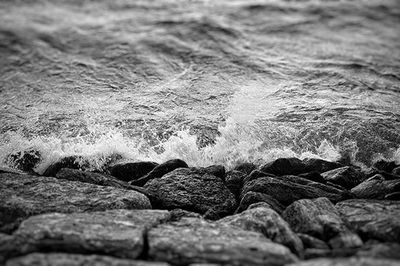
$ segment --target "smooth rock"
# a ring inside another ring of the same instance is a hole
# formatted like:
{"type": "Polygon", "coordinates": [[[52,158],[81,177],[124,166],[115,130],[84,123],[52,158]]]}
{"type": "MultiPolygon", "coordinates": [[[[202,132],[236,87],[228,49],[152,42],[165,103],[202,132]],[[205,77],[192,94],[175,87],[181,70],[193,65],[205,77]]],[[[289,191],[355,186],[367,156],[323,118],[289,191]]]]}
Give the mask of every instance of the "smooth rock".
{"type": "Polygon", "coordinates": [[[339,212],[335,208],[331,202],[326,198],[312,199],[314,200],[308,199],[298,200],[286,208],[286,210],[282,213],[282,217],[287,221],[295,232],[307,234],[328,242],[331,248],[352,248],[361,246],[363,242],[361,240],[357,235],[351,232],[342,219],[339,212]]]}
{"type": "Polygon", "coordinates": [[[268,173],[272,174],[276,176],[287,175],[295,175],[307,172],[306,167],[306,165],[300,160],[296,158],[280,158],[272,162],[266,164],[262,166],[259,170],[262,172],[268,173]]]}
{"type": "Polygon", "coordinates": [[[336,204],[336,208],[340,211],[341,215],[347,220],[352,228],[357,231],[362,238],[366,240],[369,239],[375,239],[388,242],[400,242],[400,202],[396,201],[373,200],[361,199],[353,199],[340,202],[336,204]]]}
{"type": "Polygon", "coordinates": [[[362,247],[357,251],[356,256],[363,257],[383,258],[400,260],[400,244],[398,243],[391,242],[385,243],[381,243],[377,242],[379,243],[368,243],[362,247]]]}
{"type": "Polygon", "coordinates": [[[294,253],[302,257],[303,249],[303,244],[296,234],[291,230],[287,222],[281,218],[279,214],[272,209],[264,206],[257,207],[246,210],[242,213],[226,217],[218,221],[219,224],[224,224],[232,226],[236,226],[246,230],[262,233],[266,237],[276,243],[284,245],[290,249],[294,253]]]}
{"type": "Polygon", "coordinates": [[[379,266],[398,266],[400,262],[393,260],[380,259],[368,258],[320,258],[289,264],[286,266],[379,266]]]}
{"type": "Polygon", "coordinates": [[[174,159],[167,161],[157,166],[151,171],[146,175],[136,180],[131,181],[131,184],[137,186],[142,186],[146,184],[149,181],[153,179],[157,179],[174,170],[180,168],[188,168],[188,165],[183,161],[179,159],[174,159]]]}
{"type": "Polygon", "coordinates": [[[297,261],[297,258],[290,251],[290,250],[282,245],[272,242],[259,233],[243,230],[237,227],[208,222],[204,220],[195,218],[183,218],[181,220],[167,224],[162,224],[148,232],[149,254],[150,259],[167,262],[178,265],[185,265],[193,263],[216,263],[232,265],[283,265],[288,263],[297,261]]]}
{"type": "Polygon", "coordinates": [[[55,177],[58,171],[59,171],[63,168],[77,169],[81,169],[81,165],[82,157],[78,156],[67,156],[69,157],[64,157],[52,164],[46,169],[42,175],[45,176],[51,177],[55,177]]]}
{"type": "Polygon", "coordinates": [[[325,180],[339,185],[342,186],[347,189],[351,189],[359,184],[363,181],[364,181],[365,177],[362,173],[355,168],[351,166],[347,166],[343,167],[328,171],[321,174],[325,180]]]}
{"type": "Polygon", "coordinates": [[[136,180],[144,176],[154,169],[158,164],[154,162],[144,161],[142,162],[120,163],[112,166],[110,170],[110,174],[120,180],[127,182],[134,180],[136,180]]]}
{"type": "Polygon", "coordinates": [[[301,240],[305,249],[325,249],[327,250],[331,248],[323,241],[315,237],[311,236],[307,234],[298,233],[297,235],[301,240]]]}
{"type": "Polygon", "coordinates": [[[319,173],[327,172],[328,171],[338,168],[342,167],[343,165],[337,162],[332,162],[320,159],[314,158],[307,158],[302,160],[303,164],[305,164],[305,168],[306,172],[310,172],[315,171],[319,173]]]}
{"type": "Polygon", "coordinates": [[[272,209],[278,213],[281,214],[283,211],[285,207],[281,204],[275,199],[271,196],[263,193],[250,191],[251,192],[249,192],[245,194],[240,202],[239,206],[235,212],[235,213],[239,213],[247,209],[250,205],[261,202],[267,203],[270,207],[272,209]]]}
{"type": "Polygon", "coordinates": [[[6,228],[10,224],[18,225],[22,220],[30,216],[43,213],[56,212],[68,213],[75,212],[100,211],[110,209],[151,209],[151,205],[149,199],[144,195],[135,191],[101,186],[79,182],[74,182],[48,177],[2,173],[0,177],[0,231],[7,232],[6,228]]]}
{"type": "Polygon", "coordinates": [[[391,193],[400,192],[400,179],[396,180],[385,180],[384,176],[379,175],[375,175],[361,183],[355,187],[350,190],[357,198],[374,199],[384,199],[386,195],[391,193]]]}
{"type": "Polygon", "coordinates": [[[215,176],[194,168],[180,168],[169,173],[160,178],[150,180],[144,187],[153,197],[158,199],[158,208],[169,209],[173,209],[178,208],[205,214],[208,210],[222,206],[228,210],[226,211],[233,213],[236,203],[234,196],[225,185],[221,178],[215,176]]]}
{"type": "Polygon", "coordinates": [[[33,253],[31,254],[11,259],[7,261],[6,266],[28,266],[37,265],[60,266],[168,266],[169,264],[161,262],[154,262],[142,261],[126,259],[121,259],[113,257],[101,255],[84,255],[78,254],[56,253],[33,253]]]}

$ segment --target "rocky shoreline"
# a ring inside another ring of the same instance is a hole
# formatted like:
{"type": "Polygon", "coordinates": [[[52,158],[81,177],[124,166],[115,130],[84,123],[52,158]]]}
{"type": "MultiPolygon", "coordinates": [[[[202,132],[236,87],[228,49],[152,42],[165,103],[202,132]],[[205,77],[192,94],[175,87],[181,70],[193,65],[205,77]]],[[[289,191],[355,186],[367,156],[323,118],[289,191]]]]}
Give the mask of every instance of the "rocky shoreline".
{"type": "Polygon", "coordinates": [[[102,172],[86,172],[77,161],[77,157],[65,157],[53,164],[41,175],[31,172],[34,164],[31,157],[20,160],[21,171],[0,168],[0,265],[244,265],[400,265],[400,167],[393,162],[379,161],[368,170],[363,170],[354,165],[317,159],[282,158],[261,166],[250,163],[243,163],[228,171],[222,166],[189,167],[183,160],[175,159],[159,164],[152,162],[135,162],[110,165],[102,172]]]}

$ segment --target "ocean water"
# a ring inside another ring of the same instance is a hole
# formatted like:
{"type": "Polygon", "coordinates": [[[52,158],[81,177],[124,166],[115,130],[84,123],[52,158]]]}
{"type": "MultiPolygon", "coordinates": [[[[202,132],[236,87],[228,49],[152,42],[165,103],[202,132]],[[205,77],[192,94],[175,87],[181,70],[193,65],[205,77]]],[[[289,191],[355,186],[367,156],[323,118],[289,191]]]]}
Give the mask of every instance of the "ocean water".
{"type": "Polygon", "coordinates": [[[0,4],[0,166],[16,167],[14,155],[38,151],[41,158],[35,169],[40,174],[48,165],[64,156],[81,154],[87,169],[101,169],[117,160],[127,161],[148,160],[159,162],[172,158],[181,158],[193,166],[223,164],[229,168],[240,162],[250,161],[260,164],[282,157],[315,157],[333,161],[346,156],[356,163],[368,166],[375,160],[382,158],[400,161],[400,2],[396,0],[324,0],[266,0],[262,1],[228,0],[211,1],[205,0],[117,0],[113,1],[65,0],[2,0],[0,4]]]}

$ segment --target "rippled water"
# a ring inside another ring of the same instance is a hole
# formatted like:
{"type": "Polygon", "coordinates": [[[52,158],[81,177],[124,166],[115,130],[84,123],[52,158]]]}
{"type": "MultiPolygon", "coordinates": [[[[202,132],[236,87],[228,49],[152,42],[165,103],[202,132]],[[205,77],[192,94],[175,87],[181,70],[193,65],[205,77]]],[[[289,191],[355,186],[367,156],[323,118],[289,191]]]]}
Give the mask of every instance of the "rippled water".
{"type": "Polygon", "coordinates": [[[83,1],[23,1],[0,1],[0,159],[2,164],[12,165],[8,154],[33,148],[41,152],[43,159],[36,171],[42,171],[48,164],[62,156],[73,154],[85,155],[93,168],[100,168],[111,154],[120,154],[126,160],[150,159],[157,161],[178,157],[193,165],[221,163],[229,167],[239,161],[266,162],[278,157],[292,156],[303,157],[314,156],[334,160],[347,153],[353,160],[367,164],[381,156],[400,161],[400,4],[397,0],[363,1],[270,0],[266,1],[187,1],[127,1],[83,1]]]}

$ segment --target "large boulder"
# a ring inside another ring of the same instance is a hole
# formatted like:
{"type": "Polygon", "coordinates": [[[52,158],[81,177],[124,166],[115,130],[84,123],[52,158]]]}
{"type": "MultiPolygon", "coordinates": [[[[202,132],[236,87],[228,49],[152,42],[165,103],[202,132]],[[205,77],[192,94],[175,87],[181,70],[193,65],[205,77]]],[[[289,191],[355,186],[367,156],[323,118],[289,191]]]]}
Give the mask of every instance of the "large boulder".
{"type": "Polygon", "coordinates": [[[398,261],[394,260],[383,259],[367,258],[359,258],[354,257],[350,258],[320,258],[304,261],[299,262],[287,265],[288,266],[379,266],[397,266],[399,265],[398,261]]]}
{"type": "Polygon", "coordinates": [[[169,212],[160,210],[110,210],[102,212],[78,213],[63,214],[61,213],[50,213],[31,217],[21,223],[20,227],[13,234],[14,241],[10,243],[10,256],[22,255],[34,252],[41,252],[45,251],[87,254],[95,254],[110,255],[114,257],[136,259],[145,251],[145,241],[144,236],[149,229],[169,219],[169,212]]]}
{"type": "Polygon", "coordinates": [[[283,211],[285,207],[281,204],[275,199],[271,196],[263,193],[250,191],[245,194],[241,200],[239,204],[239,206],[235,212],[235,213],[239,213],[247,209],[250,205],[261,202],[268,204],[270,207],[272,209],[278,213],[281,214],[283,211]]]}
{"type": "Polygon", "coordinates": [[[325,180],[339,185],[347,189],[350,189],[356,186],[362,182],[366,178],[362,172],[351,166],[344,166],[346,167],[337,168],[333,170],[328,171],[321,174],[325,180]]]}
{"type": "Polygon", "coordinates": [[[380,161],[376,161],[373,165],[372,168],[383,171],[388,173],[392,172],[395,168],[399,166],[395,161],[379,160],[380,161]]]}
{"type": "Polygon", "coordinates": [[[217,208],[219,206],[223,206],[229,212],[233,212],[236,204],[235,198],[234,196],[225,185],[222,179],[206,172],[201,169],[191,168],[180,168],[169,173],[160,178],[150,180],[144,187],[154,198],[157,198],[158,202],[157,207],[165,209],[173,209],[178,208],[197,212],[203,214],[213,208],[217,208]]]}
{"type": "Polygon", "coordinates": [[[351,227],[359,233],[362,238],[367,239],[374,239],[389,242],[400,242],[400,202],[396,201],[375,200],[359,199],[353,199],[340,202],[336,204],[336,208],[340,211],[341,215],[349,222],[351,227]]]}
{"type": "Polygon", "coordinates": [[[359,236],[350,231],[350,230],[342,219],[339,212],[335,208],[331,202],[326,198],[312,199],[314,200],[308,199],[298,200],[292,204],[282,213],[282,217],[287,221],[295,232],[307,234],[323,240],[329,244],[331,248],[352,248],[361,246],[363,243],[359,236]]]}
{"type": "Polygon", "coordinates": [[[298,260],[285,246],[272,242],[259,233],[243,230],[237,227],[217,223],[213,223],[197,218],[187,218],[185,217],[177,221],[166,224],[162,224],[155,228],[151,229],[148,233],[149,257],[154,260],[161,261],[165,261],[177,265],[185,265],[193,263],[213,263],[231,265],[283,265],[298,260]]]}
{"type": "Polygon", "coordinates": [[[361,183],[355,187],[350,190],[357,198],[374,199],[384,199],[388,195],[396,192],[400,192],[400,179],[394,180],[387,180],[381,175],[376,175],[361,183]]]}
{"type": "Polygon", "coordinates": [[[306,172],[311,172],[315,171],[316,172],[321,173],[332,170],[338,168],[342,167],[343,165],[337,162],[333,162],[315,158],[307,158],[302,161],[305,166],[305,167],[306,172]]]}
{"type": "Polygon", "coordinates": [[[224,224],[239,227],[243,229],[262,233],[266,237],[274,242],[287,246],[294,253],[302,257],[303,247],[302,243],[299,238],[290,228],[287,222],[281,218],[279,214],[272,209],[265,206],[265,205],[249,209],[239,214],[226,217],[218,221],[219,224],[224,224]]]}
{"type": "Polygon", "coordinates": [[[55,212],[68,213],[74,212],[97,211],[112,209],[151,209],[151,205],[149,199],[144,195],[135,191],[101,186],[79,182],[74,182],[58,179],[51,177],[43,177],[27,175],[21,175],[9,173],[1,173],[0,178],[0,231],[11,231],[24,219],[30,216],[43,213],[55,212]]]}
{"type": "Polygon", "coordinates": [[[141,162],[120,163],[112,166],[110,170],[109,169],[110,174],[120,180],[127,182],[134,180],[136,180],[144,176],[154,169],[158,164],[154,162],[144,161],[142,162],[141,162]]]}
{"type": "Polygon", "coordinates": [[[80,156],[68,156],[66,157],[60,158],[60,159],[52,164],[44,171],[42,175],[45,176],[51,177],[55,177],[58,172],[59,171],[63,168],[78,169],[82,169],[82,164],[83,158],[80,156]]]}
{"type": "Polygon", "coordinates": [[[272,174],[276,176],[287,175],[295,175],[307,172],[306,166],[300,159],[294,158],[279,158],[279,159],[261,166],[259,170],[262,172],[268,173],[272,174]]]}

